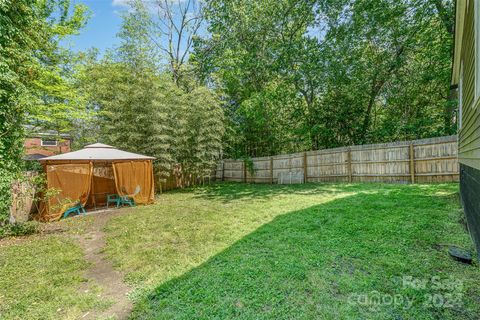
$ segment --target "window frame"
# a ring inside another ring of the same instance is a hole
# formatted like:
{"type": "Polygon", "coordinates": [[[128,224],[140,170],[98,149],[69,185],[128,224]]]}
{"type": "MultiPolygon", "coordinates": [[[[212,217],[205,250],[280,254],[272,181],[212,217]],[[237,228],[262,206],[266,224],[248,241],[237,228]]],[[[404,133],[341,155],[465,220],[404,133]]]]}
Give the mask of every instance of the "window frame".
{"type": "Polygon", "coordinates": [[[41,138],[41,146],[44,147],[57,147],[58,145],[58,141],[57,139],[53,139],[41,138]],[[45,144],[44,141],[49,141],[53,142],[54,140],[55,144],[45,144]]]}

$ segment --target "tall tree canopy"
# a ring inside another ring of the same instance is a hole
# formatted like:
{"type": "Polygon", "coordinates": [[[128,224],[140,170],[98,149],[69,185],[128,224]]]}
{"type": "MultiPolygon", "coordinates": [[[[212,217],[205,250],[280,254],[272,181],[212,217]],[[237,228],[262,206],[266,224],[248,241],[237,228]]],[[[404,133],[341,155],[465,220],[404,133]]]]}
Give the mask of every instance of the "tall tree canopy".
{"type": "Polygon", "coordinates": [[[452,37],[453,2],[438,0],[383,0],[379,1],[357,0],[271,0],[259,1],[237,0],[210,0],[205,3],[205,16],[211,36],[196,42],[194,59],[202,78],[222,90],[227,100],[231,134],[226,137],[227,154],[235,157],[261,155],[354,144],[426,137],[455,133],[455,101],[448,101],[452,37]]]}
{"type": "Polygon", "coordinates": [[[184,73],[181,80],[172,75],[172,71],[161,68],[162,53],[146,32],[144,26],[150,22],[150,17],[143,7],[137,8],[124,14],[122,28],[120,32],[121,45],[98,62],[94,61],[85,64],[80,73],[79,84],[81,91],[87,94],[89,103],[98,113],[99,135],[103,141],[124,149],[157,157],[154,163],[156,172],[164,176],[171,174],[175,165],[180,165],[183,173],[200,177],[209,176],[221,154],[224,119],[220,101],[216,93],[206,87],[197,85],[195,79],[191,79],[184,73]]]}
{"type": "Polygon", "coordinates": [[[40,123],[47,124],[57,123],[57,127],[65,125],[65,119],[73,116],[67,112],[67,106],[74,101],[74,95],[69,89],[63,75],[64,68],[61,61],[67,52],[59,48],[59,41],[69,35],[77,33],[84,24],[87,17],[86,7],[82,5],[71,6],[69,0],[5,0],[0,2],[0,226],[7,220],[10,203],[10,184],[12,179],[21,169],[21,157],[23,152],[24,130],[24,125],[40,123]]]}
{"type": "MultiPolygon", "coordinates": [[[[129,1],[120,33],[121,45],[107,53],[99,60],[95,52],[74,54],[60,45],[65,37],[78,33],[88,19],[88,9],[83,5],[71,5],[70,0],[2,0],[0,6],[0,193],[8,196],[12,177],[20,170],[24,125],[74,134],[77,145],[102,140],[122,148],[155,156],[157,172],[167,175],[177,163],[189,174],[207,175],[222,152],[229,157],[247,157],[357,144],[418,138],[456,133],[455,101],[450,98],[449,84],[453,25],[453,0],[187,0],[129,1]]],[[[0,224],[6,219],[9,201],[0,199],[0,224]]]]}
{"type": "Polygon", "coordinates": [[[156,54],[161,61],[166,64],[167,68],[171,75],[173,80],[177,85],[181,85],[184,76],[188,78],[189,64],[189,55],[193,46],[194,41],[198,36],[203,25],[203,1],[199,0],[159,0],[155,1],[135,0],[130,0],[127,2],[130,12],[137,18],[135,22],[137,33],[144,37],[148,38],[152,47],[151,54],[156,54]]]}

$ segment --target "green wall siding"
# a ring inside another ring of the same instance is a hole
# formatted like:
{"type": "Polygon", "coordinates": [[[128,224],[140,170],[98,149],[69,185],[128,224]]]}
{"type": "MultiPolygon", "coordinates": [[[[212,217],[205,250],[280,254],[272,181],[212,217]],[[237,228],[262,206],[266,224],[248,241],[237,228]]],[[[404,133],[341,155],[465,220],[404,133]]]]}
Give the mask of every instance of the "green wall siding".
{"type": "Polygon", "coordinates": [[[462,123],[462,127],[459,131],[459,162],[473,168],[480,169],[480,101],[475,101],[475,43],[474,20],[474,1],[470,1],[465,19],[462,54],[463,68],[463,80],[462,123]]]}

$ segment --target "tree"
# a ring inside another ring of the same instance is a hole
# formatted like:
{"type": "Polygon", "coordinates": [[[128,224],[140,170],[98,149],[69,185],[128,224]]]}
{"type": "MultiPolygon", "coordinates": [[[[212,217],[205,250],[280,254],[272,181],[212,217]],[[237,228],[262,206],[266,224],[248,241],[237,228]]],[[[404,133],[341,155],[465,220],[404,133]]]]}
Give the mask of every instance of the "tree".
{"type": "MultiPolygon", "coordinates": [[[[122,42],[120,47],[110,53],[99,62],[91,61],[82,69],[81,84],[82,92],[88,93],[89,104],[98,111],[101,134],[105,142],[130,151],[146,154],[156,157],[154,164],[156,173],[162,177],[172,174],[173,166],[180,164],[183,174],[203,176],[210,174],[221,153],[221,138],[223,134],[223,111],[220,106],[220,102],[214,93],[206,87],[192,86],[189,91],[185,91],[174,82],[169,73],[159,71],[151,40],[144,32],[138,18],[139,11],[132,11],[125,14],[120,35],[122,42]]],[[[185,78],[183,82],[193,82],[185,78]]]]}
{"type": "Polygon", "coordinates": [[[29,79],[29,71],[33,64],[33,59],[29,51],[34,49],[36,38],[28,32],[35,26],[35,14],[31,7],[35,1],[0,2],[0,133],[0,195],[0,226],[6,222],[9,216],[11,182],[15,173],[19,171],[23,140],[23,129],[22,125],[28,98],[27,84],[29,79]]]}
{"type": "Polygon", "coordinates": [[[77,34],[86,23],[89,17],[89,12],[85,5],[78,4],[72,7],[69,0],[37,1],[37,8],[38,14],[36,18],[41,25],[40,54],[36,57],[38,65],[37,71],[34,75],[30,88],[33,100],[32,107],[28,111],[28,118],[26,122],[34,129],[47,130],[54,130],[60,133],[73,131],[73,119],[80,119],[85,118],[85,109],[80,97],[73,85],[73,78],[76,65],[79,61],[77,55],[60,45],[60,41],[69,36],[77,34]]]}
{"type": "MultiPolygon", "coordinates": [[[[62,107],[58,105],[59,101],[54,97],[69,92],[62,85],[61,73],[58,64],[59,51],[58,46],[59,39],[75,33],[83,24],[86,18],[86,8],[82,5],[77,5],[72,9],[68,0],[48,0],[44,1],[24,0],[12,1],[0,1],[0,160],[0,228],[7,220],[9,215],[10,199],[10,185],[12,180],[22,169],[21,157],[23,152],[24,126],[31,118],[65,117],[55,110],[62,107]]],[[[71,99],[70,95],[63,99],[71,99]]]]}
{"type": "Polygon", "coordinates": [[[198,0],[158,0],[151,2],[147,2],[140,0],[131,0],[129,4],[134,13],[137,18],[137,26],[143,29],[141,34],[148,37],[157,50],[165,57],[174,82],[179,85],[183,75],[186,71],[188,59],[194,41],[200,31],[203,22],[202,1],[198,0]]]}
{"type": "Polygon", "coordinates": [[[228,106],[229,123],[232,127],[225,141],[229,156],[257,156],[355,144],[428,137],[455,133],[455,101],[448,100],[452,39],[450,19],[453,11],[452,1],[421,0],[409,1],[325,0],[307,1],[285,0],[278,1],[210,0],[205,3],[205,15],[210,35],[196,42],[193,58],[203,80],[223,93],[228,106]]]}
{"type": "MultiPolygon", "coordinates": [[[[449,88],[449,78],[451,55],[452,36],[443,25],[442,15],[432,1],[388,1],[374,2],[358,0],[351,6],[347,3],[337,3],[338,7],[332,12],[344,12],[350,19],[333,19],[329,32],[334,35],[334,45],[328,47],[336,61],[335,69],[344,71],[346,83],[340,80],[331,84],[340,87],[345,85],[350,93],[354,95],[355,102],[353,106],[359,108],[359,122],[352,137],[352,143],[362,143],[391,140],[418,138],[455,133],[453,114],[450,114],[450,121],[443,121],[449,88]]],[[[445,9],[451,11],[451,3],[445,2],[445,9]]]]}
{"type": "Polygon", "coordinates": [[[232,135],[228,136],[226,149],[229,155],[234,157],[262,155],[308,148],[298,118],[305,113],[305,104],[291,80],[295,71],[295,55],[304,43],[304,36],[309,26],[314,22],[313,1],[282,0],[278,1],[232,1],[212,0],[205,3],[205,16],[209,24],[210,37],[197,42],[194,54],[194,62],[198,67],[205,82],[212,83],[224,94],[227,101],[232,135]]]}
{"type": "Polygon", "coordinates": [[[175,142],[174,154],[175,162],[181,164],[185,173],[198,177],[203,177],[210,176],[218,161],[221,155],[222,145],[222,137],[224,133],[224,120],[223,111],[220,107],[220,102],[216,94],[205,87],[198,87],[187,93],[183,92],[180,98],[182,102],[178,103],[183,106],[177,109],[175,118],[179,120],[177,129],[175,132],[176,137],[175,142]]]}

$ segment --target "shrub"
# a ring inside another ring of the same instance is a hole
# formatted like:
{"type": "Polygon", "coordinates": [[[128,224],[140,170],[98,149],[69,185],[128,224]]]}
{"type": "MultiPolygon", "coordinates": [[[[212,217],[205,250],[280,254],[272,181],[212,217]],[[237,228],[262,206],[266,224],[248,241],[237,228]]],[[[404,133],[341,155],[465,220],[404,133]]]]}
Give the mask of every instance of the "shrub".
{"type": "Polygon", "coordinates": [[[13,176],[10,171],[0,167],[0,226],[8,221],[11,202],[11,185],[13,178],[13,176]]]}
{"type": "Polygon", "coordinates": [[[15,236],[23,236],[35,233],[37,232],[39,223],[34,221],[27,221],[29,222],[21,223],[11,223],[13,224],[8,223],[2,226],[0,226],[0,238],[15,236]]]}

